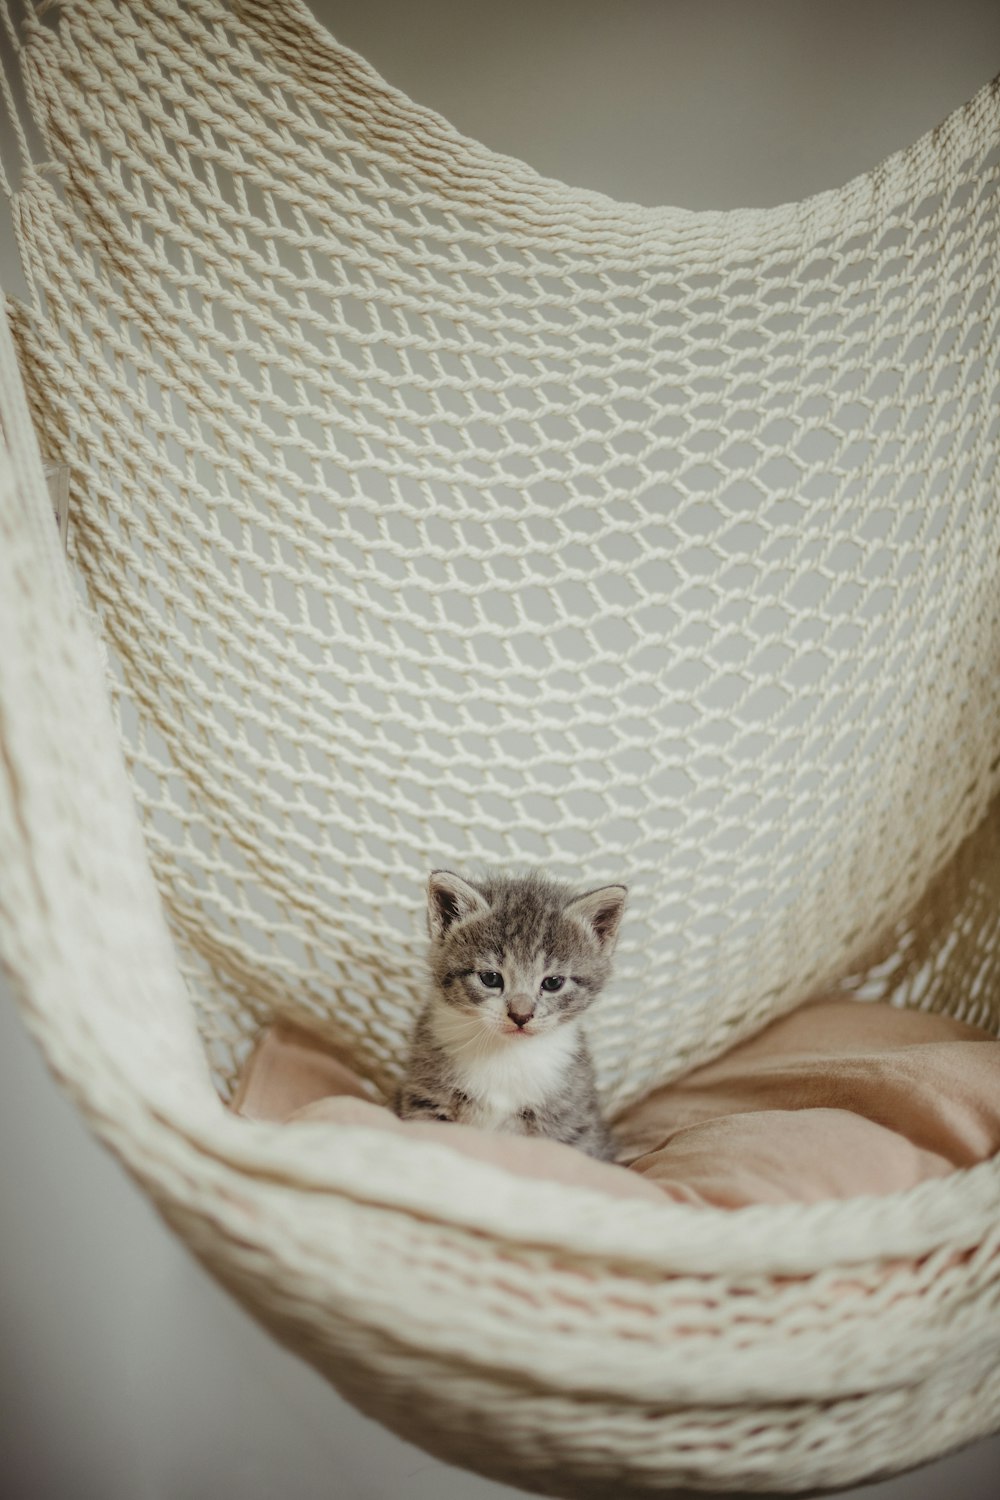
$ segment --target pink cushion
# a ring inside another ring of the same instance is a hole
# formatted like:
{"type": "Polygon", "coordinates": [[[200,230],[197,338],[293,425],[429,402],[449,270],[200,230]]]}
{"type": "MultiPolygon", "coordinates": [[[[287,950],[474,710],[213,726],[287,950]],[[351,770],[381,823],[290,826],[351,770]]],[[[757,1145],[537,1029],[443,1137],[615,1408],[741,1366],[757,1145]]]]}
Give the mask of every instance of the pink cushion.
{"type": "Polygon", "coordinates": [[[468,1126],[400,1120],[376,1101],[369,1087],[307,1034],[280,1023],[265,1031],[244,1072],[232,1107],[252,1120],[358,1125],[433,1141],[519,1174],[596,1189],[617,1197],[639,1197],[729,1208],[755,1203],[815,1200],[894,1192],[986,1159],[1000,1150],[1000,1046],[982,1032],[946,1017],[844,1000],[824,1000],[800,1008],[717,1060],[631,1106],[615,1123],[622,1167],[598,1162],[556,1142],[486,1133],[468,1126]]]}
{"type": "Polygon", "coordinates": [[[433,1122],[399,1120],[391,1111],[376,1102],[371,1088],[305,1033],[280,1022],[264,1031],[244,1070],[231,1107],[246,1118],[291,1123],[310,1123],[339,1127],[357,1125],[434,1142],[521,1175],[603,1191],[612,1196],[663,1200],[659,1187],[639,1175],[593,1159],[556,1142],[488,1133],[472,1127],[433,1122]]]}

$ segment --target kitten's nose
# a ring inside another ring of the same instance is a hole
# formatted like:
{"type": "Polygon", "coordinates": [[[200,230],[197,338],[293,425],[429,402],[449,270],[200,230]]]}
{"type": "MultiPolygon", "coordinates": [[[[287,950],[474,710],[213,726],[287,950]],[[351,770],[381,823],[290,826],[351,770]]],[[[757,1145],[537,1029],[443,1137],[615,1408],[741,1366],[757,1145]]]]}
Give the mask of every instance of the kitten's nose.
{"type": "Polygon", "coordinates": [[[507,1008],[508,1016],[519,1028],[523,1028],[532,1018],[534,1014],[534,1005],[527,997],[513,996],[508,1003],[507,1008]]]}

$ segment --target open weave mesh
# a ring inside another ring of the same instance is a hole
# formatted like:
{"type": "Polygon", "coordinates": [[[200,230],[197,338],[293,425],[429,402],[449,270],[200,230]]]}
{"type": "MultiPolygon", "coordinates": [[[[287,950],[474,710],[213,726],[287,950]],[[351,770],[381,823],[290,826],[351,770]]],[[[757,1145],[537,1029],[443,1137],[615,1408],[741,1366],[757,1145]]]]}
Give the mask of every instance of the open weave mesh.
{"type": "MultiPolygon", "coordinates": [[[[616,1105],[845,975],[884,994],[929,919],[925,894],[998,791],[998,165],[998,90],[988,88],[939,132],[844,190],[774,210],[704,214],[626,205],[550,182],[469,142],[400,96],[316,27],[299,0],[65,1],[20,20],[22,100],[42,141],[19,165],[12,208],[31,293],[14,318],[23,367],[46,456],[71,468],[71,552],[106,642],[116,710],[156,875],[220,1083],[225,1087],[258,1021],[280,1012],[317,1027],[385,1087],[397,1075],[422,982],[424,880],[429,867],[538,866],[583,885],[625,879],[633,893],[614,984],[590,1027],[604,1090],[616,1105]]],[[[907,998],[976,1016],[995,926],[950,988],[938,960],[907,980],[907,998]]]]}

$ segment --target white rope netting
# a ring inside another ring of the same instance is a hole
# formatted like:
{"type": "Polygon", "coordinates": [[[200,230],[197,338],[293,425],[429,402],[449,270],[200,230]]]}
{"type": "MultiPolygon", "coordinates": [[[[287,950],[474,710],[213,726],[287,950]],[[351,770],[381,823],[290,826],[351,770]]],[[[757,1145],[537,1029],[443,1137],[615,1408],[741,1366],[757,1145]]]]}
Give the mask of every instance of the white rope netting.
{"type": "MultiPolygon", "coordinates": [[[[424,875],[430,866],[535,865],[582,883],[625,879],[633,893],[613,987],[593,1015],[592,1038],[608,1103],[619,1106],[825,986],[930,1006],[1000,1030],[998,772],[1000,89],[987,88],[931,136],[844,189],[773,210],[705,214],[625,205],[549,181],[458,136],[323,33],[299,0],[64,0],[8,14],[7,115],[25,122],[5,179],[28,291],[8,312],[44,458],[70,469],[70,556],[97,635],[150,864],[218,1086],[226,1092],[257,1025],[279,1014],[305,1023],[386,1088],[398,1074],[422,981],[424,875]]],[[[14,868],[0,911],[5,957],[53,1065],[196,1252],[267,1321],[371,1412],[451,1458],[563,1492],[624,1497],[675,1483],[826,1484],[914,1461],[996,1423],[997,1174],[993,1163],[891,1200],[747,1211],[737,1238],[678,1206],[616,1205],[511,1179],[437,1149],[350,1133],[338,1145],[227,1118],[209,1088],[99,702],[94,654],[39,528],[1,338],[0,580],[16,653],[0,654],[0,818],[14,868]]]]}
{"type": "Polygon", "coordinates": [[[23,72],[49,161],[25,172],[14,204],[34,305],[17,327],[46,455],[72,467],[72,549],[111,650],[118,713],[156,874],[221,1077],[230,1077],[240,1037],[275,1011],[318,1024],[384,1085],[397,1071],[421,984],[423,875],[432,865],[533,864],[583,882],[625,879],[634,891],[614,992],[592,1022],[603,1085],[618,1103],[840,974],[909,908],[996,790],[997,638],[996,93],[988,89],[944,133],[850,190],[774,211],[706,215],[623,206],[546,182],[467,143],[387,89],[294,6],[87,2],[29,24],[23,72]]]}

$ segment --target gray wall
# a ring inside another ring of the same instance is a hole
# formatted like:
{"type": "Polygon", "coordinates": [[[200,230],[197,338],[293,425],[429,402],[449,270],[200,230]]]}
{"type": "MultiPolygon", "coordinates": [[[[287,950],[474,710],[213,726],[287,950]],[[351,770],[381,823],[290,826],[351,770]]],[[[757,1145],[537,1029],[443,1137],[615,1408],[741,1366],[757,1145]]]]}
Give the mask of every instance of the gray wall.
{"type": "MultiPolygon", "coordinates": [[[[516,1493],[435,1463],[356,1415],[303,1366],[272,1344],[193,1264],[117,1167],[88,1137],[44,1070],[4,994],[0,1015],[0,1497],[27,1500],[352,1500],[494,1500],[516,1493]]],[[[312,0],[322,19],[401,88],[495,148],[528,159],[538,170],[626,198],[696,207],[775,203],[839,184],[918,136],[1000,70],[1000,9],[995,0],[841,0],[836,6],[793,0],[614,0],[508,0],[488,7],[460,0],[312,0]]],[[[1000,1488],[1000,1441],[993,1440],[915,1474],[866,1490],[873,1500],[993,1500],[1000,1488]]],[[[9,257],[3,264],[4,286],[15,284],[9,257]]]]}

